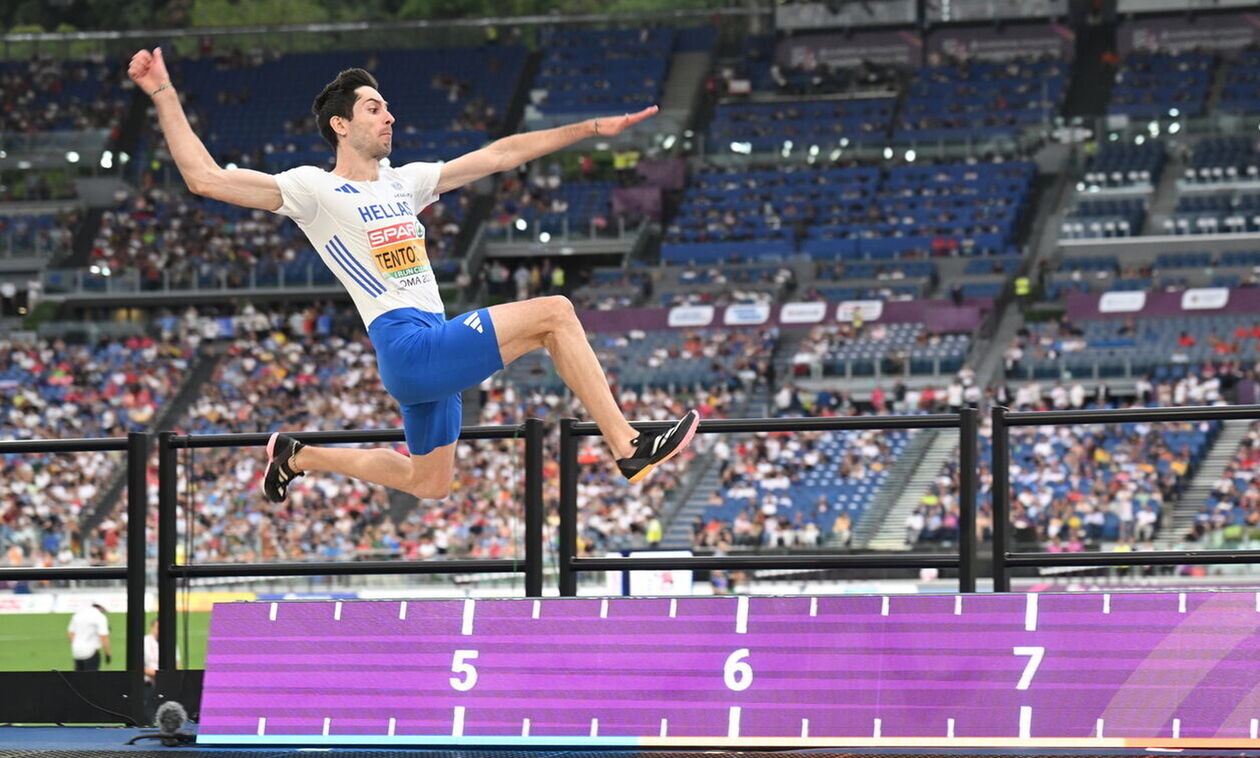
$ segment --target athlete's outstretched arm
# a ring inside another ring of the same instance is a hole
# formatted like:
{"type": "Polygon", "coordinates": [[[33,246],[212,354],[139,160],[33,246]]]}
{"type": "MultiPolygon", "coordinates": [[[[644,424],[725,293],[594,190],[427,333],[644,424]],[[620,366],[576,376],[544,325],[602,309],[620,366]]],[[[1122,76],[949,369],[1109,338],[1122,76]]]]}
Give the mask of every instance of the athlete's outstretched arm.
{"type": "Polygon", "coordinates": [[[513,169],[527,162],[559,150],[586,138],[598,136],[612,136],[656,114],[659,107],[652,106],[636,113],[612,117],[601,117],[550,129],[507,136],[484,147],[443,164],[437,188],[439,194],[458,188],[488,175],[513,169]]]}
{"type": "Polygon", "coordinates": [[[281,207],[283,200],[275,178],[266,173],[244,169],[224,169],[217,164],[190,126],[176,92],[172,85],[159,47],[152,51],[140,50],[131,59],[128,71],[130,77],[154,102],[162,130],[173,158],[191,192],[246,207],[273,211],[281,207]]]}

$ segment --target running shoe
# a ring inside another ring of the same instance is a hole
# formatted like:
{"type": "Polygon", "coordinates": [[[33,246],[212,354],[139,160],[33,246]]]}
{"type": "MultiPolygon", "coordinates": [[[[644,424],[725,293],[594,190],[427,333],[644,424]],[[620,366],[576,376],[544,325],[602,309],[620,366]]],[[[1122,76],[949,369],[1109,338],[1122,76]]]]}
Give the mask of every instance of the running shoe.
{"type": "Polygon", "coordinates": [[[643,432],[631,442],[635,449],[632,456],[616,460],[622,474],[633,484],[642,480],[655,468],[684,450],[693,437],[699,422],[699,414],[693,410],[687,413],[671,428],[662,432],[643,432]]]}
{"type": "Polygon", "coordinates": [[[293,470],[292,463],[294,457],[305,445],[291,436],[274,432],[267,445],[269,461],[262,483],[262,490],[267,500],[274,503],[284,502],[287,494],[287,487],[295,477],[303,476],[303,472],[293,470]]]}

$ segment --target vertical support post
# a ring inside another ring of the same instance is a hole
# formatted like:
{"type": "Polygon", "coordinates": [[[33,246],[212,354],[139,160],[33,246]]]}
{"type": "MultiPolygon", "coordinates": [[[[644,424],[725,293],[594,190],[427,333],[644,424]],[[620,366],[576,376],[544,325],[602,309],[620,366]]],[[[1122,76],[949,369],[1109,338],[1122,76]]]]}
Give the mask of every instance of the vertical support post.
{"type": "Polygon", "coordinates": [[[976,499],[978,472],[977,463],[978,409],[964,406],[960,411],[959,498],[959,592],[973,594],[976,590],[976,499]]]}
{"type": "Polygon", "coordinates": [[[559,466],[560,486],[559,509],[559,591],[561,596],[575,596],[577,579],[572,562],[577,554],[577,440],[573,429],[576,419],[568,418],[561,420],[559,426],[559,466]]]}
{"type": "Polygon", "coordinates": [[[178,536],[177,488],[178,484],[177,452],[172,443],[173,432],[165,431],[158,434],[158,534],[156,579],[157,583],[159,635],[158,639],[159,657],[159,669],[165,671],[176,669],[177,616],[176,601],[176,584],[171,569],[175,562],[178,536]]]}
{"type": "Polygon", "coordinates": [[[126,669],[128,674],[129,714],[136,726],[144,723],[144,665],[146,551],[147,493],[147,474],[148,434],[132,432],[128,434],[126,467],[127,477],[127,599],[126,630],[126,669]]]}
{"type": "Polygon", "coordinates": [[[1006,423],[1007,408],[996,406],[991,410],[992,426],[992,506],[993,538],[992,542],[993,588],[994,592],[1010,592],[1010,579],[1006,560],[1009,548],[1010,494],[1009,469],[1009,432],[1006,423]]]}
{"type": "Polygon", "coordinates": [[[525,588],[527,597],[542,597],[543,569],[543,449],[545,429],[543,421],[534,417],[524,421],[525,437],[525,491],[524,495],[525,515],[524,549],[525,553],[525,588]]]}

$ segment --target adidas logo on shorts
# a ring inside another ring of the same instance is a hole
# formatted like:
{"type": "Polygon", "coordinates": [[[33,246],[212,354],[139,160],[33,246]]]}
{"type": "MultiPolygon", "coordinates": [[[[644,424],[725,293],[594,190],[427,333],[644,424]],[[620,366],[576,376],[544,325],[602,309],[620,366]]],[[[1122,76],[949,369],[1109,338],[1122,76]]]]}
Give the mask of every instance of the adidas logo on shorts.
{"type": "Polygon", "coordinates": [[[464,319],[462,323],[474,329],[479,333],[484,333],[483,325],[480,316],[479,312],[474,312],[464,319]]]}

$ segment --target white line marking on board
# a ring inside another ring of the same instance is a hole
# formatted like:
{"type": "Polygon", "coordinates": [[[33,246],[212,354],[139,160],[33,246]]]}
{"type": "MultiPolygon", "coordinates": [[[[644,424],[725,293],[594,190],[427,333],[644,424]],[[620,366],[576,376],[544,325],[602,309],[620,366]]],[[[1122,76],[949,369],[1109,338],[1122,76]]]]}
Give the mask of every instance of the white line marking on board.
{"type": "Polygon", "coordinates": [[[1026,631],[1035,631],[1037,626],[1038,602],[1038,596],[1034,593],[1026,593],[1025,628],[1026,631]]]}
{"type": "Polygon", "coordinates": [[[531,723],[529,718],[524,718],[522,722],[522,727],[521,736],[526,737],[530,736],[530,723],[531,723]]]}
{"type": "Polygon", "coordinates": [[[749,596],[739,596],[737,599],[737,608],[736,633],[747,633],[748,612],[749,596]]]}
{"type": "Polygon", "coordinates": [[[873,722],[873,738],[880,738],[882,735],[882,719],[876,717],[873,722]]]}
{"type": "Polygon", "coordinates": [[[334,606],[334,620],[339,621],[341,620],[342,601],[337,601],[334,606]]]}
{"type": "Polygon", "coordinates": [[[601,599],[600,612],[600,618],[607,618],[608,614],[609,602],[607,598],[601,599]]]}
{"type": "Polygon", "coordinates": [[[475,604],[475,600],[471,598],[466,598],[464,602],[463,609],[462,625],[461,634],[466,635],[473,635],[473,625],[475,604]]]}
{"type": "Polygon", "coordinates": [[[265,734],[266,722],[266,718],[261,716],[258,720],[257,733],[258,736],[262,736],[265,734]]]}
{"type": "Polygon", "coordinates": [[[331,719],[330,717],[325,717],[323,721],[322,734],[324,736],[328,736],[329,734],[331,719]]]}
{"type": "Polygon", "coordinates": [[[407,601],[401,601],[399,611],[399,620],[405,620],[407,612],[407,601]]]}
{"type": "Polygon", "coordinates": [[[532,619],[539,619],[541,611],[541,604],[540,600],[534,600],[532,607],[532,619]]]}
{"type": "Polygon", "coordinates": [[[728,738],[736,738],[740,736],[740,726],[741,706],[731,706],[729,710],[728,723],[728,738]]]}
{"type": "Polygon", "coordinates": [[[1256,611],[1260,613],[1260,592],[1256,592],[1256,611]]]}
{"type": "Polygon", "coordinates": [[[809,615],[812,617],[816,617],[818,608],[818,601],[816,597],[810,599],[810,606],[809,615]]]}
{"type": "Polygon", "coordinates": [[[803,718],[801,724],[801,738],[809,738],[809,720],[803,718]]]}
{"type": "Polygon", "coordinates": [[[668,721],[665,717],[660,720],[660,727],[659,736],[662,738],[667,737],[668,733],[668,721]]]}
{"type": "Polygon", "coordinates": [[[387,736],[394,736],[396,728],[396,719],[393,717],[391,717],[388,722],[387,736]]]}
{"type": "Polygon", "coordinates": [[[598,718],[592,718],[590,728],[590,737],[598,737],[598,718]]]}
{"type": "Polygon", "coordinates": [[[1172,725],[1172,733],[1173,739],[1180,739],[1181,723],[1179,718],[1174,718],[1172,725]]]}
{"type": "Polygon", "coordinates": [[[1178,613],[1186,613],[1186,593],[1179,593],[1178,598],[1178,613]]]}
{"type": "Polygon", "coordinates": [[[960,594],[955,596],[954,601],[954,615],[962,615],[962,595],[960,594]]]}
{"type": "Polygon", "coordinates": [[[1257,739],[1260,734],[1260,720],[1256,719],[1250,719],[1250,739],[1257,739]]]}
{"type": "Polygon", "coordinates": [[[1031,706],[1020,706],[1019,719],[1019,737],[1022,739],[1027,739],[1031,737],[1031,732],[1032,710],[1031,706]]]}
{"type": "Polygon", "coordinates": [[[1110,594],[1103,594],[1103,608],[1102,610],[1103,614],[1110,614],[1111,610],[1111,601],[1110,594]]]}
{"type": "Polygon", "coordinates": [[[465,706],[456,706],[453,713],[452,736],[457,737],[463,737],[465,714],[465,706]]]}
{"type": "Polygon", "coordinates": [[[677,612],[677,599],[671,599],[670,603],[669,612],[669,618],[676,618],[677,612]]]}
{"type": "Polygon", "coordinates": [[[1100,718],[1096,720],[1096,738],[1102,739],[1104,735],[1104,720],[1100,718]]]}
{"type": "Polygon", "coordinates": [[[274,602],[270,604],[269,619],[271,621],[275,621],[277,617],[278,604],[274,602]]]}
{"type": "Polygon", "coordinates": [[[885,595],[881,600],[881,616],[889,616],[889,598],[885,595]]]}
{"type": "Polygon", "coordinates": [[[955,719],[949,718],[947,721],[947,738],[953,739],[955,735],[955,719]]]}

